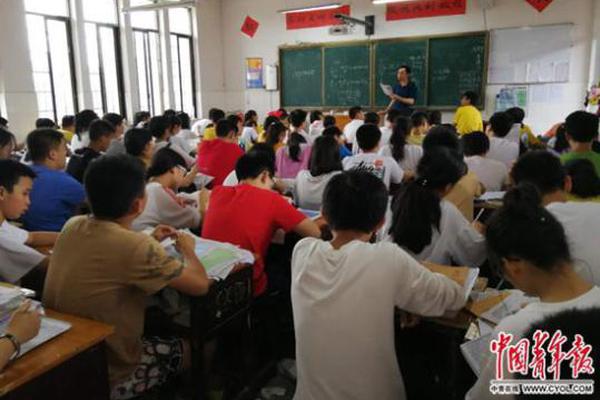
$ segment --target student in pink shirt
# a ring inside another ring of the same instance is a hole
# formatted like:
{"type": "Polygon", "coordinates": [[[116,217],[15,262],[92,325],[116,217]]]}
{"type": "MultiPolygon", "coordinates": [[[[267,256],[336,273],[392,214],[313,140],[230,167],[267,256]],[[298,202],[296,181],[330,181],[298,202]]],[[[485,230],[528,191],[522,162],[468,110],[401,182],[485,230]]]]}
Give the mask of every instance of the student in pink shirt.
{"type": "MultiPolygon", "coordinates": [[[[277,150],[276,155],[276,176],[280,178],[291,179],[295,178],[300,170],[308,169],[308,165],[311,155],[311,148],[304,136],[300,132],[294,131],[290,133],[287,145],[277,150]]],[[[306,117],[306,113],[304,113],[304,120],[306,117]]],[[[292,118],[296,116],[293,113],[292,118]]]]}

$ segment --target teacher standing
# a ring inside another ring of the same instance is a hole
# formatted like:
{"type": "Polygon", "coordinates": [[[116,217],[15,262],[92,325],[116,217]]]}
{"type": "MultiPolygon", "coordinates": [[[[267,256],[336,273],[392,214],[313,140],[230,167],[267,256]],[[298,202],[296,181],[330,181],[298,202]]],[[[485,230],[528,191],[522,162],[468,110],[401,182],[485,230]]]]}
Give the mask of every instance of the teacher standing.
{"type": "Polygon", "coordinates": [[[389,95],[391,101],[387,109],[387,110],[396,109],[400,111],[403,116],[410,116],[413,111],[413,106],[415,105],[417,96],[417,87],[410,79],[410,75],[411,71],[409,66],[403,65],[398,68],[397,77],[398,83],[393,86],[393,93],[389,95]]]}

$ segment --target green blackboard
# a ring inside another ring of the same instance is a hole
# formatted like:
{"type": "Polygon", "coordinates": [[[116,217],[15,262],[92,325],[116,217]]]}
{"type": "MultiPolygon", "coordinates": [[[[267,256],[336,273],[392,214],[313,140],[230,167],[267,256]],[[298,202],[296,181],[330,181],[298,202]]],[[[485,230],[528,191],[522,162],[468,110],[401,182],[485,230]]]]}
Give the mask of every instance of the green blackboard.
{"type": "Polygon", "coordinates": [[[368,107],[370,104],[370,48],[368,44],[360,45],[328,47],[324,47],[324,105],[334,107],[350,107],[355,105],[359,105],[368,107]]]}
{"type": "Polygon", "coordinates": [[[282,104],[287,105],[311,107],[317,107],[322,105],[322,49],[319,47],[305,48],[282,49],[280,55],[281,70],[285,72],[282,75],[282,104]]]}
{"type": "Polygon", "coordinates": [[[443,38],[432,38],[429,42],[429,67],[428,105],[435,107],[458,106],[460,96],[464,91],[471,90],[477,92],[480,98],[480,104],[483,97],[486,40],[485,33],[480,35],[443,38]]]}
{"type": "Polygon", "coordinates": [[[390,103],[390,99],[384,94],[379,85],[381,83],[387,84],[392,86],[397,83],[396,73],[399,66],[405,64],[411,66],[411,78],[418,90],[416,106],[422,106],[426,104],[427,54],[428,40],[403,41],[391,41],[379,42],[375,44],[375,106],[386,106],[390,103]]]}

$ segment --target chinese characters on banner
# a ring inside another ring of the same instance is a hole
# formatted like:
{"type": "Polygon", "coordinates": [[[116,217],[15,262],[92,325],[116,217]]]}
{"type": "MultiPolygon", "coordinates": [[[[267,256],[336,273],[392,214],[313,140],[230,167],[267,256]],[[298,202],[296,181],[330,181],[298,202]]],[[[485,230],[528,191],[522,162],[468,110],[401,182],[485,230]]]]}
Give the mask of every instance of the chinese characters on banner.
{"type": "Polygon", "coordinates": [[[259,25],[258,21],[255,20],[249,16],[247,16],[243,23],[243,24],[241,28],[241,32],[242,32],[251,38],[253,38],[258,29],[259,25]]]}
{"type": "Polygon", "coordinates": [[[286,26],[287,30],[320,27],[325,26],[338,25],[342,23],[342,22],[334,17],[334,15],[339,14],[350,15],[350,5],[346,5],[333,9],[320,10],[304,12],[290,13],[286,14],[286,26]]]}
{"type": "Polygon", "coordinates": [[[552,3],[553,0],[527,0],[528,3],[532,6],[538,11],[541,12],[548,6],[552,3]]]}
{"type": "Polygon", "coordinates": [[[387,4],[386,13],[386,21],[409,19],[438,16],[456,15],[466,14],[466,0],[416,0],[407,2],[387,4]]]}

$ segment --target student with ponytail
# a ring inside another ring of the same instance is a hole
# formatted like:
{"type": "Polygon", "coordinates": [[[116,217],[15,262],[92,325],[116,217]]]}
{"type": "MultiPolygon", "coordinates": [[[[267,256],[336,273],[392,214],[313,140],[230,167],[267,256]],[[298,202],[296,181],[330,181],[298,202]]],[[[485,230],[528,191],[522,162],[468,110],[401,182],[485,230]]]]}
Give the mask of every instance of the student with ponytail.
{"type": "Polygon", "coordinates": [[[304,137],[299,133],[295,131],[291,132],[286,146],[279,149],[276,153],[276,176],[280,178],[291,179],[295,179],[300,170],[307,169],[311,154],[311,148],[304,137]]]}
{"type": "Polygon", "coordinates": [[[410,171],[414,173],[423,154],[423,150],[421,146],[412,144],[408,144],[406,139],[410,132],[411,128],[411,123],[409,117],[401,116],[396,118],[393,125],[392,134],[389,140],[389,144],[384,145],[379,151],[380,155],[393,157],[404,171],[410,171]]]}
{"type": "Polygon", "coordinates": [[[458,154],[447,148],[440,147],[427,151],[417,166],[417,179],[402,188],[392,205],[393,215],[388,240],[394,242],[410,253],[417,259],[446,265],[455,264],[476,267],[485,262],[485,242],[483,237],[464,217],[454,205],[443,198],[466,172],[458,154]]]}
{"type": "MultiPolygon", "coordinates": [[[[496,212],[489,221],[486,233],[487,248],[491,264],[516,288],[523,291],[527,295],[539,298],[514,314],[501,320],[494,330],[491,339],[496,341],[501,331],[513,335],[512,344],[518,342],[529,329],[531,325],[547,317],[569,309],[584,309],[600,307],[600,289],[583,280],[574,270],[571,254],[563,226],[552,214],[541,205],[541,195],[531,183],[522,183],[505,195],[503,207],[496,212]]],[[[475,385],[467,394],[466,399],[483,399],[494,398],[490,392],[490,381],[496,378],[496,357],[489,355],[475,385]]],[[[512,379],[506,368],[507,363],[505,359],[504,379],[512,379]]],[[[501,396],[508,399],[512,397],[501,396]]]]}

